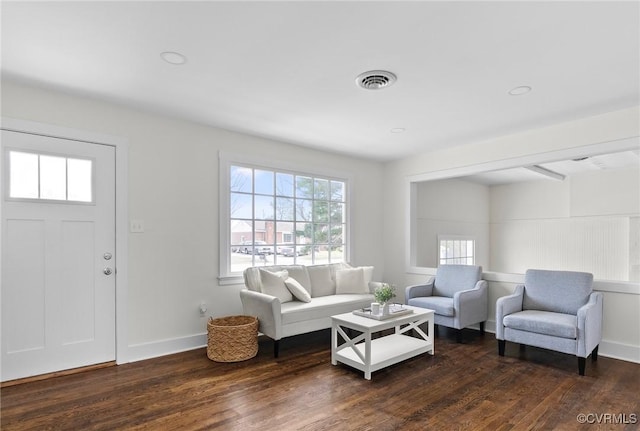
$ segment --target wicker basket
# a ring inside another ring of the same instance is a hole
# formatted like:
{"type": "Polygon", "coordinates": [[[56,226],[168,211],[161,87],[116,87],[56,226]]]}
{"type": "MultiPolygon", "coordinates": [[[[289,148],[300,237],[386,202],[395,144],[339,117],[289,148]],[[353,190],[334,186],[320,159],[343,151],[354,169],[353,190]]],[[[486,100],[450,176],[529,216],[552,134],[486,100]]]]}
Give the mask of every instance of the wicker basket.
{"type": "Polygon", "coordinates": [[[218,362],[234,362],[246,360],[255,357],[258,351],[257,330],[258,332],[258,318],[250,316],[228,316],[214,319],[210,318],[207,325],[208,335],[207,355],[209,359],[218,362]]]}

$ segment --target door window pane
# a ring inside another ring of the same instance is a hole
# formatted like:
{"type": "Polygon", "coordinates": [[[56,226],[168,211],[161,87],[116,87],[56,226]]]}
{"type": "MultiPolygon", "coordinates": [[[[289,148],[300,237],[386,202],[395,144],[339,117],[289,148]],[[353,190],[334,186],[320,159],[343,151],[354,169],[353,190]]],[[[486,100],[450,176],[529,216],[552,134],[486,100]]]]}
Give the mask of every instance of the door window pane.
{"type": "Polygon", "coordinates": [[[12,198],[32,198],[36,199],[39,197],[38,186],[38,155],[34,154],[12,151],[9,152],[10,174],[10,187],[9,196],[12,198]]]}
{"type": "Polygon", "coordinates": [[[92,160],[72,159],[67,159],[67,186],[68,187],[67,194],[68,201],[69,200],[84,202],[92,202],[92,160]]]}
{"type": "Polygon", "coordinates": [[[40,199],[62,200],[66,200],[66,159],[62,157],[40,155],[40,199]]]}

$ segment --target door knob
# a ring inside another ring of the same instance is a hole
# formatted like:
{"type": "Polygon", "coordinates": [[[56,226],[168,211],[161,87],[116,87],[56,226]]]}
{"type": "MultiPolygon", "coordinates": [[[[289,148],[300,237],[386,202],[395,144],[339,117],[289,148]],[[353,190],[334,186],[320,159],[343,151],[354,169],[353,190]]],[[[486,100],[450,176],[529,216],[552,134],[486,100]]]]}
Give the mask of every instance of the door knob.
{"type": "Polygon", "coordinates": [[[108,275],[112,274],[112,269],[108,267],[104,268],[103,273],[106,275],[108,275]]]}
{"type": "Polygon", "coordinates": [[[112,254],[108,252],[106,252],[105,254],[104,252],[103,258],[106,260],[110,260],[112,258],[112,254]]]}

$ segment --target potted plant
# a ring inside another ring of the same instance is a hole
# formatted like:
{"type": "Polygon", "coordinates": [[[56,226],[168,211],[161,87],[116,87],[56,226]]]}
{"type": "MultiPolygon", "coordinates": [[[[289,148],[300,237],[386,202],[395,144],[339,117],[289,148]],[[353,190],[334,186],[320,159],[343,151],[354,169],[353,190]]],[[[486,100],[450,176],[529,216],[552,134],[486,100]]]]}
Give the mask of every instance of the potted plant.
{"type": "Polygon", "coordinates": [[[389,304],[388,304],[391,299],[395,297],[395,287],[387,283],[383,283],[374,290],[374,296],[377,302],[382,305],[383,314],[388,314],[389,308],[389,304]]]}

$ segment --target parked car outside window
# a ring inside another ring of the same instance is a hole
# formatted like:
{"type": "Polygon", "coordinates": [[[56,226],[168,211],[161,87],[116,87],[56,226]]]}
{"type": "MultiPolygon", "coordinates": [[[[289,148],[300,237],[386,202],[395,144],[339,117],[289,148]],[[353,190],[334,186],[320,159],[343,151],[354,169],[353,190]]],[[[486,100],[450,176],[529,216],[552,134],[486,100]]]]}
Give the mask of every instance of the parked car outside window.
{"type": "Polygon", "coordinates": [[[273,254],[274,252],[273,246],[267,245],[266,241],[255,241],[255,243],[249,241],[245,241],[239,249],[239,253],[252,254],[252,253],[259,254],[273,254]]]}

